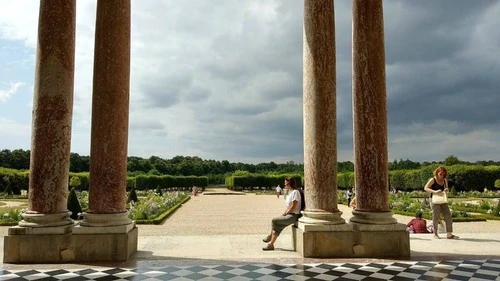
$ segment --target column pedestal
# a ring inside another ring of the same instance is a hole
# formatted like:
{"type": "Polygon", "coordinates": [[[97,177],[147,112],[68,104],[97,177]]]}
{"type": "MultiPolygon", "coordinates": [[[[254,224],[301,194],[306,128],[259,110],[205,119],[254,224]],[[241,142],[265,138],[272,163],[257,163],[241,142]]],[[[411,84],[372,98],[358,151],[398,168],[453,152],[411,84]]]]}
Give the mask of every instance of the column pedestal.
{"type": "Polygon", "coordinates": [[[389,211],[387,212],[370,212],[353,210],[352,212],[353,216],[350,220],[350,222],[354,223],[365,224],[369,224],[386,225],[393,224],[397,223],[397,219],[393,218],[393,213],[389,211]]]}
{"type": "Polygon", "coordinates": [[[138,233],[138,229],[133,221],[128,218],[129,211],[121,213],[101,214],[83,213],[84,218],[73,230],[73,245],[76,250],[73,257],[77,260],[110,261],[126,261],[137,251],[138,233]]]}
{"type": "Polygon", "coordinates": [[[292,227],[292,235],[294,250],[298,252],[305,258],[377,258],[410,259],[410,249],[409,234],[406,230],[406,225],[397,223],[391,224],[361,224],[357,223],[337,224],[307,224],[300,221],[292,227]]]}
{"type": "Polygon", "coordinates": [[[132,225],[135,223],[128,217],[129,213],[129,211],[118,213],[102,214],[97,214],[85,212],[83,215],[84,219],[79,223],[80,226],[87,227],[108,227],[123,226],[132,225]]]}
{"type": "Polygon", "coordinates": [[[410,259],[410,246],[409,235],[404,224],[397,223],[391,224],[369,224],[351,223],[353,230],[353,240],[352,249],[354,257],[373,258],[410,259]]]}
{"type": "Polygon", "coordinates": [[[54,226],[54,221],[61,222],[60,216],[70,217],[68,213],[46,215],[42,214],[28,214],[24,216],[24,220],[17,226],[9,228],[9,235],[4,238],[4,255],[3,262],[8,263],[53,263],[76,262],[117,261],[126,261],[137,251],[138,229],[133,221],[128,218],[128,212],[113,214],[94,214],[84,213],[85,220],[75,227],[72,221],[66,225],[54,226]]]}
{"type": "Polygon", "coordinates": [[[352,244],[352,227],[341,218],[342,212],[339,211],[332,213],[316,211],[303,211],[304,216],[299,219],[298,223],[293,226],[292,231],[292,235],[294,250],[299,252],[304,257],[313,257],[317,258],[328,257],[345,257],[350,255],[350,247],[344,246],[352,244]]]}

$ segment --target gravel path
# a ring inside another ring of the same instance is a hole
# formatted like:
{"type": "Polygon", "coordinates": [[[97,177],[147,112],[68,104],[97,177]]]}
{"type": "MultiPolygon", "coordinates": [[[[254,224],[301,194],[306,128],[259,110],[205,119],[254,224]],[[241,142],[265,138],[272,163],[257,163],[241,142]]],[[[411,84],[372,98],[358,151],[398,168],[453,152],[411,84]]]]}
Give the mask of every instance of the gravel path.
{"type": "Polygon", "coordinates": [[[0,205],[0,207],[18,207],[23,205],[27,205],[27,202],[21,201],[6,201],[2,200],[3,201],[1,202],[6,204],[0,205]]]}
{"type": "Polygon", "coordinates": [[[193,197],[180,208],[161,225],[139,225],[139,235],[150,236],[174,236],[178,235],[191,236],[229,235],[262,234],[270,230],[270,222],[272,218],[282,213],[284,209],[284,201],[283,197],[277,198],[271,195],[206,195],[205,194],[193,197]]]}

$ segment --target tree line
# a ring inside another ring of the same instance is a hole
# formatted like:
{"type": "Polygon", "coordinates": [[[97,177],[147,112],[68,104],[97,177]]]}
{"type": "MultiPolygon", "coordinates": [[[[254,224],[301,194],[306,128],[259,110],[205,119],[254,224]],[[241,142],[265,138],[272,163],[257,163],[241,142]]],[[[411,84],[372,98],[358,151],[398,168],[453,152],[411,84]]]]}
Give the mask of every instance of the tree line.
{"type": "MultiPolygon", "coordinates": [[[[237,171],[246,171],[251,173],[264,174],[274,173],[275,174],[304,174],[304,165],[290,161],[283,163],[276,163],[272,161],[268,163],[250,164],[238,162],[234,163],[227,160],[222,160],[202,159],[196,156],[176,156],[170,159],[164,159],[157,156],[152,156],[148,158],[144,158],[130,155],[127,159],[127,169],[129,176],[148,175],[196,176],[225,175],[231,174],[237,171]]],[[[419,169],[431,165],[442,164],[446,166],[450,166],[459,164],[488,166],[493,165],[500,165],[500,161],[478,161],[474,163],[462,161],[457,157],[452,155],[440,162],[417,162],[406,159],[394,160],[388,163],[388,168],[390,171],[399,170],[408,170],[419,169]]],[[[13,150],[4,149],[0,151],[0,167],[21,170],[28,170],[30,163],[30,150],[17,149],[13,150]]],[[[90,157],[81,155],[77,153],[70,153],[70,172],[75,173],[88,172],[90,164],[90,157]]],[[[337,173],[350,172],[354,172],[354,163],[350,161],[337,162],[337,173]]]]}

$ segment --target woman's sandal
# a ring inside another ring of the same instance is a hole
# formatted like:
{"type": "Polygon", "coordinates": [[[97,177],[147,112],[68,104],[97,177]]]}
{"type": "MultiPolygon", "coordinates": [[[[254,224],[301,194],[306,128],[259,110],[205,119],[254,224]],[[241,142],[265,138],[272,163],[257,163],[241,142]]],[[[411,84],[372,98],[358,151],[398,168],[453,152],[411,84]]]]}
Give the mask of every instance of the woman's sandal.
{"type": "Polygon", "coordinates": [[[440,239],[441,238],[437,235],[434,235],[435,240],[436,239],[440,239]]]}
{"type": "Polygon", "coordinates": [[[271,241],[271,235],[268,235],[267,237],[263,239],[263,242],[267,243],[271,241]]]}
{"type": "Polygon", "coordinates": [[[265,247],[261,249],[264,251],[274,250],[274,246],[270,244],[269,244],[265,247]]]}
{"type": "Polygon", "coordinates": [[[447,239],[459,239],[459,237],[455,235],[450,235],[452,236],[447,237],[447,239]]]}

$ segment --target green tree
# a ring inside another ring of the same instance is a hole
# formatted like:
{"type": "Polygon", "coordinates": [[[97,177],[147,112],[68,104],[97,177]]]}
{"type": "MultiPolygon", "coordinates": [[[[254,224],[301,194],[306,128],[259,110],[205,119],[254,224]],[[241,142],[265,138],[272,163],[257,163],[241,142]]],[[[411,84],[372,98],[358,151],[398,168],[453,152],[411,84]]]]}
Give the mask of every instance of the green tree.
{"type": "Polygon", "coordinates": [[[90,161],[90,157],[88,156],[81,156],[77,153],[70,153],[70,172],[78,173],[81,172],[87,172],[89,171],[90,161]]]}
{"type": "Polygon", "coordinates": [[[463,163],[462,162],[458,157],[454,155],[449,155],[451,156],[446,157],[443,163],[446,166],[450,166],[455,165],[463,163]]]}
{"type": "Polygon", "coordinates": [[[338,162],[337,165],[337,171],[338,173],[345,172],[354,172],[354,163],[350,161],[345,161],[343,162],[338,162]]]}
{"type": "Polygon", "coordinates": [[[12,151],[12,158],[11,167],[15,169],[22,170],[28,170],[30,165],[30,151],[28,150],[25,151],[21,149],[16,149],[12,151]]]}
{"type": "Polygon", "coordinates": [[[9,168],[11,168],[10,161],[11,163],[11,151],[7,149],[5,149],[0,151],[0,167],[9,168]]]}

